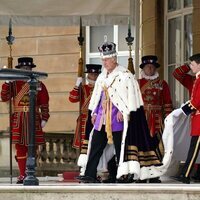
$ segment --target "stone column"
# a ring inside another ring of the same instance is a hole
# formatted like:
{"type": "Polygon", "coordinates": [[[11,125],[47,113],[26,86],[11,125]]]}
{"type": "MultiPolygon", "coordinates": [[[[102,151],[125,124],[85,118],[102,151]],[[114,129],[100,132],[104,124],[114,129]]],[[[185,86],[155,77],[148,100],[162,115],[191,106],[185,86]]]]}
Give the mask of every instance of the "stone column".
{"type": "Polygon", "coordinates": [[[200,53],[200,28],[199,24],[200,14],[200,1],[198,0],[193,0],[193,16],[192,23],[193,27],[192,25],[193,39],[193,54],[198,53],[200,53]]]}

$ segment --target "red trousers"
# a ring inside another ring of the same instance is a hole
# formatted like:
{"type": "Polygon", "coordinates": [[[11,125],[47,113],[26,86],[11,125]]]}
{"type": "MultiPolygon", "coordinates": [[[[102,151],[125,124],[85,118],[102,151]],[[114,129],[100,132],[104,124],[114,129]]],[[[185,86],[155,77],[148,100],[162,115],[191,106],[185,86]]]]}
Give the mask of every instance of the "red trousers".
{"type": "Polygon", "coordinates": [[[16,159],[17,161],[20,174],[20,176],[25,176],[26,164],[27,157],[28,147],[23,145],[17,144],[15,144],[16,152],[16,159]]]}

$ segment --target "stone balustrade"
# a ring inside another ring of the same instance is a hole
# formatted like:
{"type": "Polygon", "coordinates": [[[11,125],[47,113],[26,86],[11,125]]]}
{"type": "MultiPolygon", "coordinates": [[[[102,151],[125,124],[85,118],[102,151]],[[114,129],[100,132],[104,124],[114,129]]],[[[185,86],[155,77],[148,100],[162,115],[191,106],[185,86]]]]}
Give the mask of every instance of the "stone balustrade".
{"type": "MultiPolygon", "coordinates": [[[[79,169],[77,165],[77,159],[79,154],[79,150],[72,148],[73,134],[71,133],[46,133],[45,136],[46,143],[44,145],[40,145],[37,150],[36,155],[36,176],[57,176],[57,174],[62,173],[68,171],[78,171],[79,169]]],[[[10,164],[9,159],[10,161],[9,154],[9,136],[7,132],[0,134],[0,172],[0,177],[9,176],[10,164]]],[[[17,164],[14,157],[15,155],[15,149],[13,145],[12,150],[12,158],[13,172],[13,176],[18,176],[18,169],[17,164]]]]}
{"type": "Polygon", "coordinates": [[[37,165],[37,169],[36,167],[37,174],[44,176],[45,175],[56,175],[65,171],[77,171],[78,169],[77,164],[76,166],[78,155],[78,150],[72,148],[73,135],[71,134],[66,134],[58,133],[52,134],[54,133],[49,133],[45,135],[46,139],[46,143],[44,145],[40,145],[37,150],[37,160],[36,158],[37,165]]]}

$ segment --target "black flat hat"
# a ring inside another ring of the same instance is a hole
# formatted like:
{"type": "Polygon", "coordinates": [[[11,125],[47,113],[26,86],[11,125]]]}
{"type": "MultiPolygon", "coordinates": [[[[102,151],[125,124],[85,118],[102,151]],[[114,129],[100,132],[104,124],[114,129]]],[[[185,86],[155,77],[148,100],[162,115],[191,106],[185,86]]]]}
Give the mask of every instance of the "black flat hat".
{"type": "Polygon", "coordinates": [[[101,73],[101,71],[102,65],[98,64],[86,64],[86,69],[85,73],[101,73]]]}
{"type": "Polygon", "coordinates": [[[141,60],[142,60],[142,64],[141,62],[140,67],[141,68],[143,69],[146,64],[152,64],[157,68],[161,66],[159,65],[161,64],[157,63],[158,58],[157,60],[157,56],[151,55],[146,55],[148,56],[143,56],[141,60]]]}
{"type": "Polygon", "coordinates": [[[18,59],[18,65],[15,66],[15,68],[19,68],[18,69],[24,66],[29,66],[33,68],[37,66],[33,63],[33,58],[29,57],[21,57],[19,58],[18,59]]]}

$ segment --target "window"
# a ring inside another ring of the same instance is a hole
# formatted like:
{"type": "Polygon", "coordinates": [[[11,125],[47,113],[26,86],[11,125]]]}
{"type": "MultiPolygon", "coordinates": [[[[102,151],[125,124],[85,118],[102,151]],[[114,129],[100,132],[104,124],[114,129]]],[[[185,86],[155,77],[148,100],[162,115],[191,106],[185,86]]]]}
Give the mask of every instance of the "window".
{"type": "Polygon", "coordinates": [[[170,12],[181,9],[181,1],[183,0],[168,0],[168,12],[170,12]]]}
{"type": "MultiPolygon", "coordinates": [[[[127,36],[128,30],[128,26],[124,25],[116,25],[112,26],[87,26],[86,29],[86,63],[97,64],[102,64],[99,51],[98,50],[98,46],[100,46],[104,41],[104,36],[106,36],[108,41],[114,42],[116,44],[118,55],[118,63],[123,66],[127,67],[128,65],[129,52],[129,48],[125,39],[127,36]]],[[[134,37],[135,30],[133,26],[132,25],[131,30],[132,37],[134,37]]],[[[134,57],[134,45],[132,45],[132,57],[134,57]]]]}
{"type": "Polygon", "coordinates": [[[181,0],[168,0],[168,4],[167,9],[168,7],[168,12],[177,11],[181,9],[183,6],[183,8],[192,7],[192,0],[183,0],[185,1],[181,0]]]}
{"type": "Polygon", "coordinates": [[[166,54],[166,62],[167,68],[166,79],[168,80],[171,91],[172,98],[174,107],[178,107],[184,102],[188,100],[189,96],[188,92],[179,82],[175,80],[172,74],[175,68],[187,62],[189,57],[192,55],[192,41],[193,43],[192,36],[192,0],[167,0],[166,3],[166,27],[165,27],[167,31],[165,31],[167,41],[165,45],[166,47],[165,56],[166,54]]]}
{"type": "Polygon", "coordinates": [[[191,7],[192,5],[192,1],[194,0],[184,0],[184,7],[191,7]]]}

